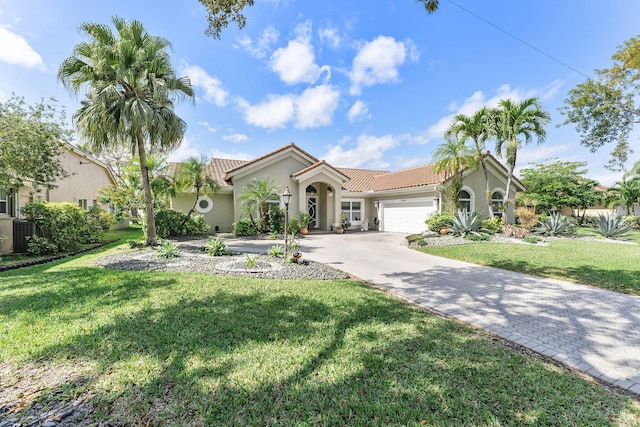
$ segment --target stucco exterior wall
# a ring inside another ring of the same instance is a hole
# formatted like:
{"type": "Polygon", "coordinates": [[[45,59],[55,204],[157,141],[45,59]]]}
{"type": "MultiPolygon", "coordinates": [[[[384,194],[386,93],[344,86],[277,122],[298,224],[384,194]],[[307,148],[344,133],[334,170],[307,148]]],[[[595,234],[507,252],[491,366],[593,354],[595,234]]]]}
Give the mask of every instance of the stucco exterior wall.
{"type": "Polygon", "coordinates": [[[65,202],[77,203],[79,199],[84,199],[88,201],[88,206],[92,206],[92,201],[96,199],[98,189],[109,184],[115,184],[108,173],[105,168],[70,150],[65,150],[60,158],[62,165],[69,175],[68,177],[56,183],[56,188],[50,190],[47,200],[54,203],[65,202]]]}
{"type": "Polygon", "coordinates": [[[285,157],[273,163],[264,166],[254,173],[236,176],[234,178],[234,197],[235,202],[234,209],[234,222],[242,218],[242,205],[238,199],[243,190],[253,179],[262,180],[268,178],[273,180],[279,187],[279,192],[284,192],[285,188],[288,186],[293,195],[289,205],[289,211],[290,217],[297,215],[301,208],[301,191],[303,196],[306,187],[300,190],[297,184],[291,179],[291,175],[309,166],[298,159],[291,157],[285,157]]]}
{"type": "Polygon", "coordinates": [[[13,243],[13,218],[6,216],[0,216],[0,236],[6,237],[6,239],[0,242],[0,253],[4,253],[12,251],[13,243]]]}
{"type": "MultiPolygon", "coordinates": [[[[233,232],[234,208],[233,193],[222,194],[209,195],[213,204],[213,208],[208,213],[201,213],[196,210],[194,214],[202,215],[207,224],[211,226],[210,233],[214,233],[217,225],[220,232],[233,232]]],[[[172,208],[187,213],[193,205],[195,198],[195,193],[181,193],[172,199],[172,208]]]]}
{"type": "MultiPolygon", "coordinates": [[[[480,169],[470,173],[464,177],[463,186],[467,189],[471,190],[473,199],[473,210],[477,211],[483,219],[489,217],[489,210],[486,201],[486,185],[483,171],[480,169]]],[[[496,169],[490,166],[489,169],[489,183],[492,192],[499,190],[503,193],[506,189],[506,175],[502,175],[497,173],[496,169]]],[[[515,219],[515,208],[513,203],[508,207],[507,214],[507,218],[509,222],[513,223],[515,219]]],[[[514,200],[516,192],[516,187],[512,182],[509,199],[514,200]]]]}

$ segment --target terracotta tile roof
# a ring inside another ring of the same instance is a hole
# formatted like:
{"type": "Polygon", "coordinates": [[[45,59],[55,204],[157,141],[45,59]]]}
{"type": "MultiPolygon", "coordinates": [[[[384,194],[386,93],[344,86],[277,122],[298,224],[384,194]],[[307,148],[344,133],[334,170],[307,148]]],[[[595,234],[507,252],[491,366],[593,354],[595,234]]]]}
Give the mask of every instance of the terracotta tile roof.
{"type": "Polygon", "coordinates": [[[443,183],[445,179],[444,173],[438,173],[434,172],[434,164],[429,164],[376,176],[370,186],[369,190],[380,191],[406,188],[443,183]]]}
{"type": "Polygon", "coordinates": [[[247,161],[242,164],[235,167],[226,171],[228,175],[229,174],[247,165],[255,163],[264,159],[272,156],[282,151],[292,148],[294,148],[310,158],[313,162],[317,162],[318,159],[299,147],[293,142],[289,144],[275,150],[257,158],[250,161],[247,161]]]}
{"type": "Polygon", "coordinates": [[[339,168],[334,168],[351,179],[343,184],[343,188],[347,190],[357,192],[369,190],[372,182],[376,176],[391,173],[387,171],[370,170],[351,168],[339,168]]]}
{"type": "MultiPolygon", "coordinates": [[[[245,160],[239,160],[216,158],[212,158],[205,168],[208,176],[212,178],[220,186],[226,186],[230,185],[224,178],[228,170],[241,166],[249,162],[245,160]]],[[[179,163],[173,162],[169,164],[167,175],[171,178],[175,177],[179,163]]]]}

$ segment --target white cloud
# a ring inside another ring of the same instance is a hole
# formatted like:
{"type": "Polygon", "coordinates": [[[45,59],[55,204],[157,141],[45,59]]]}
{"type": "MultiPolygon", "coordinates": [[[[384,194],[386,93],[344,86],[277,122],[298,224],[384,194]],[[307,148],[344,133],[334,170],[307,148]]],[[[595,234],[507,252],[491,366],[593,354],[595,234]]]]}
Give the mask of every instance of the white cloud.
{"type": "Polygon", "coordinates": [[[272,50],[272,46],[278,41],[279,33],[273,26],[269,26],[265,28],[255,44],[251,38],[247,36],[241,37],[237,41],[240,46],[253,57],[261,59],[266,57],[268,53],[272,50]]]}
{"type": "Polygon", "coordinates": [[[416,156],[407,157],[401,156],[394,156],[394,165],[398,170],[405,169],[432,163],[431,157],[429,156],[424,157],[416,156]]]}
{"type": "Polygon", "coordinates": [[[407,50],[404,43],[396,41],[393,37],[379,36],[374,40],[365,44],[356,55],[353,61],[352,71],[350,73],[351,84],[350,91],[351,95],[359,95],[363,87],[383,83],[393,82],[397,81],[399,76],[398,67],[404,63],[407,55],[407,50]]]}
{"type": "Polygon", "coordinates": [[[21,66],[30,69],[35,68],[41,71],[46,71],[46,67],[43,62],[42,58],[29,44],[25,38],[14,33],[4,26],[0,26],[0,60],[12,64],[21,66]]]}
{"type": "Polygon", "coordinates": [[[348,113],[348,120],[352,123],[361,118],[370,118],[370,115],[368,111],[367,104],[360,100],[357,100],[350,109],[348,113]]]}
{"type": "Polygon", "coordinates": [[[224,140],[231,141],[237,143],[245,142],[249,140],[249,137],[244,134],[236,133],[234,134],[228,135],[224,135],[223,138],[224,140]]]}
{"type": "Polygon", "coordinates": [[[202,88],[204,91],[204,99],[220,107],[225,106],[227,102],[228,92],[222,87],[222,83],[217,77],[211,76],[202,68],[196,65],[188,65],[184,64],[182,72],[189,77],[193,86],[202,88]]]}
{"type": "Polygon", "coordinates": [[[281,95],[269,95],[266,100],[256,105],[251,105],[245,100],[238,100],[238,105],[244,116],[246,122],[255,126],[270,129],[283,128],[290,122],[294,122],[295,127],[301,129],[311,128],[329,125],[333,122],[333,116],[339,104],[340,92],[336,89],[329,85],[320,85],[306,90],[299,96],[293,94],[281,95]]]}
{"type": "Polygon", "coordinates": [[[312,128],[329,125],[333,122],[333,115],[338,106],[338,102],[340,97],[340,92],[328,85],[321,85],[305,90],[296,101],[297,113],[295,126],[301,129],[312,128]]]}
{"type": "Polygon", "coordinates": [[[271,56],[270,61],[271,70],[278,74],[281,80],[287,84],[308,83],[313,83],[318,79],[322,72],[327,72],[326,82],[330,77],[331,70],[327,65],[320,67],[315,62],[315,56],[314,49],[310,41],[310,32],[311,24],[309,20],[296,28],[297,38],[290,41],[286,47],[277,49],[271,56]]]}
{"type": "Polygon", "coordinates": [[[569,144],[563,144],[553,145],[543,144],[541,145],[530,145],[523,147],[518,150],[518,158],[527,163],[520,166],[522,168],[530,167],[530,164],[557,157],[561,154],[566,153],[570,153],[576,149],[575,145],[569,144]]]}
{"type": "Polygon", "coordinates": [[[295,112],[295,97],[290,95],[269,95],[267,100],[257,105],[250,105],[246,100],[239,100],[238,104],[243,113],[245,121],[250,124],[259,127],[271,129],[280,128],[284,128],[288,122],[293,119],[295,112]]]}
{"type": "Polygon", "coordinates": [[[321,41],[328,43],[330,47],[336,48],[340,47],[341,39],[337,29],[333,27],[327,27],[319,30],[318,33],[321,41]]]}
{"type": "Polygon", "coordinates": [[[192,146],[190,141],[185,137],[184,137],[180,146],[174,151],[167,156],[168,161],[173,162],[181,162],[191,157],[200,158],[200,153],[198,149],[192,146]]]}
{"type": "Polygon", "coordinates": [[[256,156],[249,153],[243,152],[223,152],[217,149],[213,149],[208,152],[208,156],[212,158],[218,158],[238,160],[253,160],[256,156]]]}
{"type": "Polygon", "coordinates": [[[348,149],[344,149],[342,145],[331,146],[323,158],[329,163],[335,166],[342,167],[382,169],[388,168],[389,164],[383,160],[383,155],[385,151],[398,145],[400,141],[391,135],[387,135],[380,137],[376,137],[365,134],[358,136],[357,142],[355,147],[348,149]]]}
{"type": "Polygon", "coordinates": [[[521,99],[528,95],[517,89],[511,89],[509,85],[503,85],[497,89],[496,95],[487,99],[485,95],[482,91],[477,91],[463,101],[462,105],[450,104],[447,109],[452,113],[444,116],[436,123],[428,128],[424,137],[420,142],[426,143],[433,139],[442,138],[446,130],[450,125],[454,117],[459,114],[472,115],[477,111],[483,107],[487,107],[491,108],[495,107],[499,104],[500,100],[508,98],[515,99],[521,99]]]}
{"type": "Polygon", "coordinates": [[[201,126],[206,128],[209,132],[214,133],[218,131],[207,122],[205,121],[201,121],[196,123],[201,126]]]}

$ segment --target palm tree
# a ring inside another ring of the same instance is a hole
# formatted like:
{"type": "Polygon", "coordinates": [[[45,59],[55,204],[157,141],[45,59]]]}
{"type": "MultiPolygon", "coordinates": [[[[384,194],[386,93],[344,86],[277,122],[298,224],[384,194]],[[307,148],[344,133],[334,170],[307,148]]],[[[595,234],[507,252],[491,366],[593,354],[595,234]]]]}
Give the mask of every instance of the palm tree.
{"type": "Polygon", "coordinates": [[[490,111],[491,135],[496,138],[496,152],[506,159],[508,167],[507,183],[504,198],[504,207],[508,206],[510,202],[508,198],[517,158],[517,152],[522,143],[529,144],[535,139],[539,144],[545,141],[546,135],[545,127],[551,120],[550,114],[542,109],[540,101],[533,96],[522,101],[514,101],[510,99],[501,100],[498,107],[490,111]]]}
{"type": "Polygon", "coordinates": [[[630,215],[634,205],[640,202],[640,177],[635,177],[633,178],[616,182],[614,186],[609,189],[609,193],[607,199],[607,203],[609,207],[624,206],[626,210],[626,214],[630,215]]]}
{"type": "Polygon", "coordinates": [[[207,175],[207,166],[208,162],[206,156],[202,156],[199,158],[195,157],[191,157],[184,163],[179,164],[176,175],[176,185],[179,191],[190,190],[195,190],[195,199],[193,205],[187,214],[185,222],[195,210],[202,190],[205,195],[210,192],[214,195],[218,189],[218,185],[212,178],[207,175]]]}
{"type": "Polygon", "coordinates": [[[149,35],[139,21],[129,21],[113,16],[114,33],[109,25],[90,23],[81,24],[80,30],[90,38],[90,42],[82,42],[74,47],[72,55],[65,59],[58,70],[58,77],[69,91],[76,94],[86,87],[86,98],[73,116],[78,132],[89,144],[94,152],[99,152],[104,148],[126,142],[138,156],[143,184],[147,228],[146,245],[157,245],[153,204],[153,197],[147,164],[147,150],[165,152],[174,149],[181,143],[187,124],[176,115],[173,109],[173,100],[182,97],[193,98],[194,92],[188,77],[177,78],[166,50],[171,44],[165,39],[149,35]]]}
{"type": "Polygon", "coordinates": [[[278,187],[273,179],[267,178],[260,180],[254,178],[242,191],[239,197],[239,200],[246,205],[249,215],[254,227],[259,228],[255,223],[252,216],[252,212],[254,212],[252,205],[256,207],[260,219],[260,223],[263,224],[268,212],[268,201],[273,200],[278,200],[280,196],[280,188],[278,187]]]}
{"type": "Polygon", "coordinates": [[[490,135],[490,128],[488,120],[489,116],[487,108],[483,107],[471,116],[463,114],[459,114],[454,117],[450,126],[444,134],[448,136],[453,136],[464,141],[471,139],[474,144],[474,153],[482,168],[484,174],[486,186],[486,203],[488,207],[490,217],[493,217],[493,209],[491,201],[491,190],[488,173],[488,169],[485,160],[484,153],[486,148],[485,143],[490,135]]]}
{"type": "Polygon", "coordinates": [[[469,168],[473,168],[477,167],[477,162],[473,151],[466,145],[466,141],[462,139],[458,139],[450,136],[445,136],[445,142],[439,145],[434,151],[431,158],[435,162],[434,169],[435,173],[444,173],[445,182],[448,182],[447,191],[447,195],[445,203],[445,211],[455,213],[458,195],[462,187],[462,178],[465,170],[469,168]]]}

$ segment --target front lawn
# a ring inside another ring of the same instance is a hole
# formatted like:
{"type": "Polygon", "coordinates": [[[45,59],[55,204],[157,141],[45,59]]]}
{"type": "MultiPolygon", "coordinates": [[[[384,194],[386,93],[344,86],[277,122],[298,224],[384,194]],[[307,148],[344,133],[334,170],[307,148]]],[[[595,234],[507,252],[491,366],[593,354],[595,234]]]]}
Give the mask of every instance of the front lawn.
{"type": "Polygon", "coordinates": [[[125,244],[45,265],[0,274],[0,411],[11,411],[14,418],[28,412],[32,400],[45,406],[52,401],[76,401],[83,398],[93,406],[92,418],[122,425],[262,425],[334,426],[355,425],[636,425],[640,419],[640,403],[532,357],[510,351],[507,347],[465,326],[437,317],[354,281],[284,281],[199,274],[128,272],[93,267],[93,260],[102,253],[126,250],[125,244]],[[32,385],[32,395],[23,390],[32,385]]]}
{"type": "MultiPolygon", "coordinates": [[[[445,246],[428,246],[418,249],[426,253],[470,262],[478,264],[547,277],[559,278],[634,295],[640,295],[640,245],[635,245],[571,239],[550,241],[548,246],[485,242],[469,245],[445,246]]],[[[640,231],[634,230],[628,240],[640,243],[640,231]]],[[[583,229],[578,232],[583,235],[587,232],[583,229]]]]}

